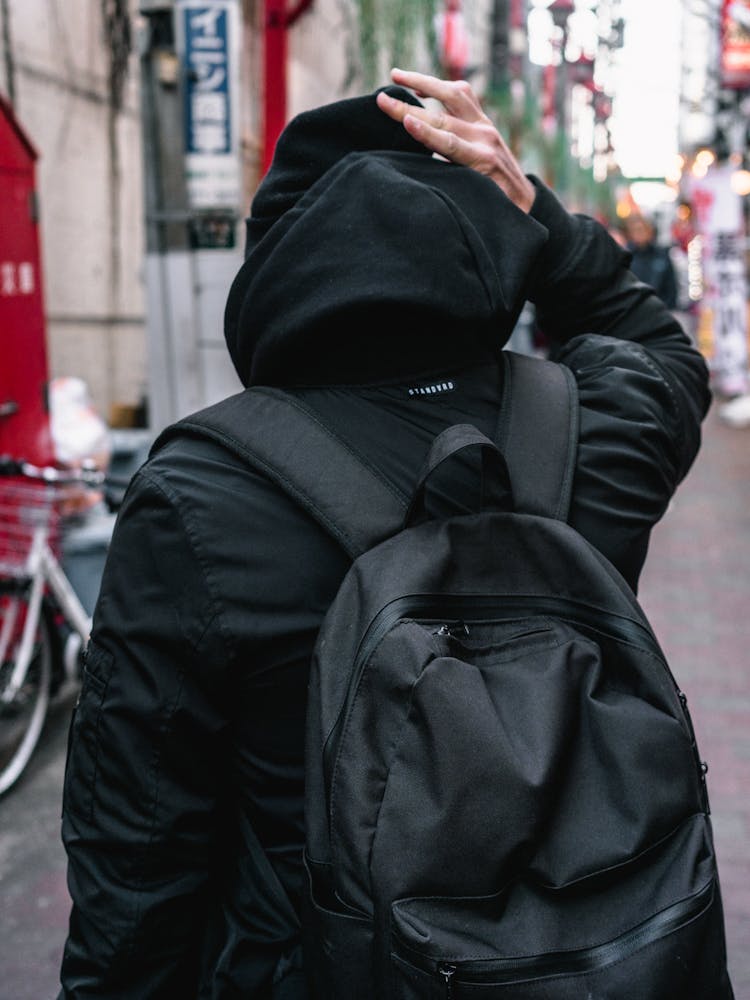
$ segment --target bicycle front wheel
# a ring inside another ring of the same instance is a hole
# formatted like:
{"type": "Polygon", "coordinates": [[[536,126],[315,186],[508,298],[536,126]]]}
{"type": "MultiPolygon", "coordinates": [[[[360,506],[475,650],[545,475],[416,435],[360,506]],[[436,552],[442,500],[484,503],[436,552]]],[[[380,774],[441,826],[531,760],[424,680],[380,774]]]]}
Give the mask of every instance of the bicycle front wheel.
{"type": "Polygon", "coordinates": [[[49,623],[43,609],[39,615],[30,658],[20,685],[11,696],[10,683],[16,664],[29,605],[25,595],[0,591],[0,651],[2,658],[0,665],[0,795],[6,792],[20,777],[33,753],[43,729],[49,702],[52,664],[52,640],[49,623]]]}

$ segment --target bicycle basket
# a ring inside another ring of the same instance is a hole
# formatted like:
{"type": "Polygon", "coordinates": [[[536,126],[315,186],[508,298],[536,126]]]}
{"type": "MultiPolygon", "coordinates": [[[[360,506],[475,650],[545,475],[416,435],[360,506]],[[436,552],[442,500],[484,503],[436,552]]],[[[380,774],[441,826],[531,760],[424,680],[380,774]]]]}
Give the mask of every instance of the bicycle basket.
{"type": "Polygon", "coordinates": [[[47,531],[47,543],[55,552],[59,553],[60,531],[60,514],[57,502],[57,489],[47,484],[15,479],[0,479],[0,575],[16,577],[24,575],[35,532],[41,528],[47,531]]]}

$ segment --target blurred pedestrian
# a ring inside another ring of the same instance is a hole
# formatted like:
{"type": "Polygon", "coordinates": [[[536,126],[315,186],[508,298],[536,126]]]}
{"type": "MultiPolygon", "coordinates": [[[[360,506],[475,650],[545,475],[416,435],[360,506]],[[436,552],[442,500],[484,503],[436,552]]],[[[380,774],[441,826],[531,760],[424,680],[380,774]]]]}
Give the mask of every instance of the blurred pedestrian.
{"type": "MultiPolygon", "coordinates": [[[[273,163],[253,202],[245,260],[229,296],[225,322],[228,348],[243,384],[278,386],[303,403],[386,483],[408,496],[435,435],[452,424],[470,422],[493,439],[504,388],[497,352],[510,335],[525,300],[533,301],[560,363],[572,370],[578,388],[580,431],[570,522],[636,589],[651,531],[694,459],[709,398],[705,364],[658,297],[629,273],[626,254],[594,220],[568,214],[548,188],[524,173],[468,85],[394,70],[395,88],[309,111],[293,120],[279,140],[273,163]],[[405,87],[440,103],[429,111],[405,87]]],[[[120,514],[98,603],[79,704],[72,727],[65,785],[63,830],[73,907],[62,969],[63,997],[114,1000],[157,998],[303,998],[306,994],[298,930],[306,885],[303,870],[304,724],[309,663],[322,618],[350,564],[343,548],[275,483],[220,444],[177,427],[133,480],[120,514]]],[[[218,406],[242,420],[245,393],[218,406]]],[[[366,519],[368,496],[351,500],[366,519]]]]}
{"type": "Polygon", "coordinates": [[[627,240],[626,245],[632,256],[630,267],[634,274],[653,289],[669,309],[676,309],[678,287],[675,273],[668,248],[657,245],[655,225],[651,220],[642,215],[635,214],[626,219],[625,228],[627,240]]]}

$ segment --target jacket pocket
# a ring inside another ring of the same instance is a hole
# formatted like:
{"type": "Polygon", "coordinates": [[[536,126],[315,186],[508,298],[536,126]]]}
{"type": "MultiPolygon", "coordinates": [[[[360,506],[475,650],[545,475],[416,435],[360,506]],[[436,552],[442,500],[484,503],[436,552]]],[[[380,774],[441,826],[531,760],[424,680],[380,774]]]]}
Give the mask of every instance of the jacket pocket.
{"type": "Polygon", "coordinates": [[[303,930],[305,965],[313,987],[312,996],[317,1000],[374,1000],[372,947],[373,943],[373,923],[367,916],[345,911],[326,888],[326,866],[316,864],[306,857],[305,862],[309,889],[305,903],[303,930]]]}
{"type": "Polygon", "coordinates": [[[112,667],[113,655],[93,644],[88,649],[81,689],[71,722],[64,785],[64,808],[87,822],[92,822],[100,741],[101,714],[112,667]]]}
{"type": "MultiPolygon", "coordinates": [[[[724,963],[721,903],[713,880],[693,895],[675,903],[612,940],[581,949],[532,955],[477,957],[454,950],[441,953],[427,942],[440,939],[441,929],[432,934],[426,918],[435,916],[435,901],[408,900],[394,904],[393,995],[397,1000],[474,1000],[580,1000],[584,997],[614,1000],[670,1000],[708,1000],[731,1000],[732,994],[724,963]]],[[[468,900],[458,901],[465,933],[472,933],[466,923],[468,900]]]]}

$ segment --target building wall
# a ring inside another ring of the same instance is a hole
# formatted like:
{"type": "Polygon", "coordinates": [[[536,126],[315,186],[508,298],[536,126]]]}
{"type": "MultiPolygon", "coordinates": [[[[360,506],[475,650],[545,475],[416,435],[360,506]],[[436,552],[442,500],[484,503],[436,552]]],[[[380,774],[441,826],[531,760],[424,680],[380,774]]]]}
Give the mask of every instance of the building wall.
{"type": "Polygon", "coordinates": [[[348,82],[348,56],[356,29],[355,3],[338,0],[315,0],[314,6],[292,27],[290,35],[288,79],[289,117],[316,106],[353,94],[356,90],[353,81],[348,82]]]}
{"type": "MultiPolygon", "coordinates": [[[[340,98],[365,92],[359,47],[358,3],[353,0],[315,0],[314,6],[292,29],[290,43],[289,89],[291,114],[340,98]]],[[[471,81],[481,94],[486,85],[492,0],[463,0],[463,15],[469,42],[469,66],[472,71],[471,81]]],[[[422,22],[410,40],[412,50],[408,65],[401,67],[428,73],[435,73],[435,54],[428,49],[422,22]]],[[[383,38],[379,61],[377,87],[388,83],[393,54],[387,38],[383,38]]],[[[435,9],[440,12],[444,6],[442,0],[436,0],[435,9]]]]}
{"type": "Polygon", "coordinates": [[[136,403],[144,389],[145,339],[143,319],[141,173],[140,135],[136,84],[137,60],[131,55],[123,111],[113,118],[109,98],[107,50],[99,0],[7,0],[13,85],[9,81],[8,51],[0,62],[0,89],[15,92],[15,111],[40,152],[38,175],[50,368],[52,375],[76,374],[87,380],[96,404],[106,413],[115,401],[136,403]]]}

